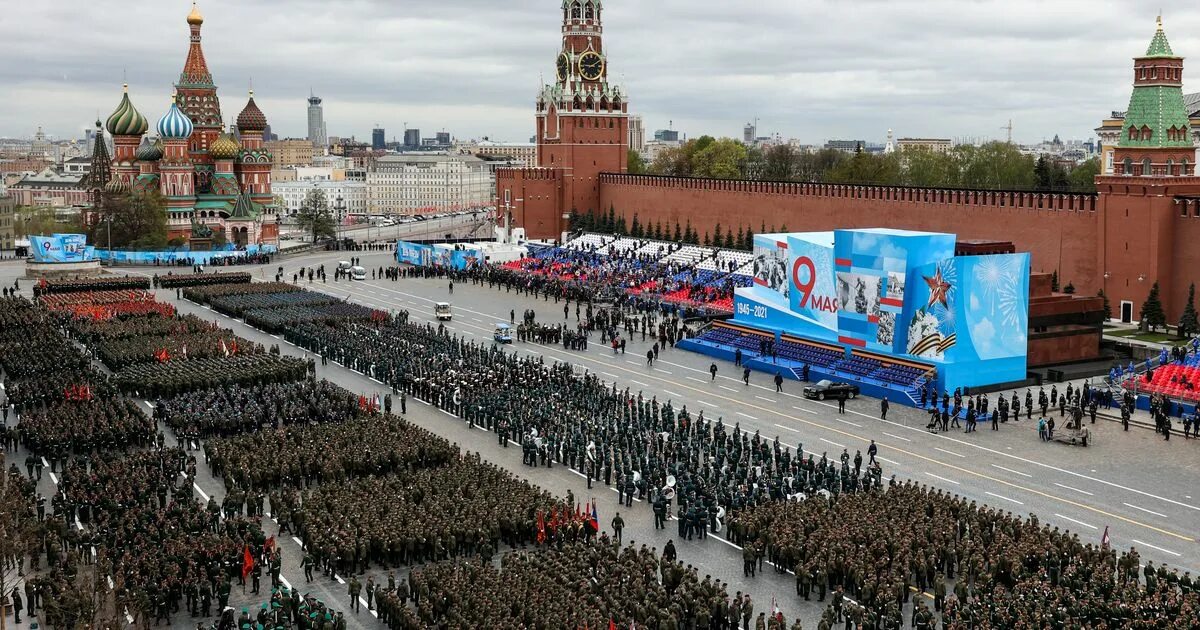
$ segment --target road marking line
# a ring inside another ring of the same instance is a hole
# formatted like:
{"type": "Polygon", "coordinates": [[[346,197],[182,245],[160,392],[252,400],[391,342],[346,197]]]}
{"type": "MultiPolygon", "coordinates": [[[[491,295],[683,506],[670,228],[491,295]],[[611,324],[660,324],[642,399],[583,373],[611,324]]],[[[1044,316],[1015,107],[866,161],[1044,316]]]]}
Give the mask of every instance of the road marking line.
{"type": "Polygon", "coordinates": [[[1066,489],[1081,493],[1090,496],[1094,496],[1093,493],[1076,488],[1069,486],[1056,482],[1054,482],[1054,485],[1066,489]]]}
{"type": "Polygon", "coordinates": [[[657,368],[654,368],[655,371],[670,375],[674,374],[673,373],[668,371],[657,368]]]}
{"type": "Polygon", "coordinates": [[[1067,516],[1061,514],[1055,513],[1054,515],[1059,518],[1075,523],[1079,525],[1087,527],[1093,530],[1098,530],[1098,527],[1089,524],[1067,516]]]}
{"type": "Polygon", "coordinates": [[[961,458],[965,458],[965,455],[960,454],[955,452],[943,449],[938,447],[934,447],[934,450],[948,454],[954,456],[961,458]]]}
{"type": "Polygon", "coordinates": [[[723,385],[719,385],[718,387],[732,392],[736,392],[738,390],[723,385]]]}
{"type": "Polygon", "coordinates": [[[1001,495],[987,491],[985,491],[985,494],[1000,499],[1008,501],[1015,503],[1019,505],[1024,505],[1024,503],[1020,501],[1001,495]]]}
{"type": "Polygon", "coordinates": [[[668,395],[682,398],[682,395],[672,391],[663,389],[665,390],[662,391],[668,395]]]}
{"type": "Polygon", "coordinates": [[[615,374],[613,374],[609,372],[602,372],[600,373],[604,375],[616,379],[614,378],[619,378],[619,376],[615,374]]]}
{"type": "Polygon", "coordinates": [[[648,385],[642,382],[634,380],[629,381],[636,385],[638,385],[644,387],[648,387],[648,385]]]}
{"type": "Polygon", "coordinates": [[[769,402],[773,403],[776,402],[775,399],[773,399],[757,395],[755,395],[755,398],[769,402]]]}
{"type": "Polygon", "coordinates": [[[711,408],[715,410],[717,406],[711,403],[701,400],[697,399],[696,403],[698,403],[702,406],[707,408],[711,408]]]}
{"type": "Polygon", "coordinates": [[[775,426],[782,429],[796,433],[801,433],[798,429],[781,424],[775,423],[774,427],[775,426]]]}
{"type": "Polygon", "coordinates": [[[45,457],[40,457],[43,466],[45,467],[49,467],[49,463],[45,457]]]}
{"type": "Polygon", "coordinates": [[[837,422],[850,425],[855,427],[862,428],[862,425],[846,420],[838,418],[834,418],[837,422]]]}
{"type": "Polygon", "coordinates": [[[704,380],[696,377],[688,376],[687,379],[702,383],[708,382],[704,380]]]}
{"type": "Polygon", "coordinates": [[[845,445],[825,439],[826,438],[820,438],[820,440],[827,443],[843,449],[846,448],[845,445]]]}
{"type": "Polygon", "coordinates": [[[894,461],[877,455],[876,458],[877,460],[894,465],[899,465],[899,463],[894,461]]]}
{"type": "Polygon", "coordinates": [[[757,418],[753,416],[746,414],[742,412],[736,412],[737,415],[753,420],[757,420],[757,418]]]}
{"type": "Polygon", "coordinates": [[[995,464],[991,464],[992,467],[1011,473],[1023,476],[1029,478],[1033,477],[1032,475],[1024,472],[1018,471],[995,464]]]}
{"type": "Polygon", "coordinates": [[[1129,507],[1151,514],[1164,518],[1168,517],[1164,514],[1157,512],[1144,508],[1125,502],[1122,503],[1129,507]]]}
{"type": "Polygon", "coordinates": [[[951,479],[946,478],[932,473],[926,472],[925,474],[936,479],[954,484],[955,485],[961,485],[960,483],[951,479]]]}
{"type": "Polygon", "coordinates": [[[292,539],[295,543],[303,547],[303,543],[298,537],[294,536],[293,535],[292,539]]]}
{"type": "Polygon", "coordinates": [[[50,478],[55,485],[59,484],[58,483],[58,480],[55,474],[56,473],[50,472],[52,473],[49,473],[50,478]]]}
{"type": "Polygon", "coordinates": [[[281,583],[285,586],[285,588],[291,589],[291,585],[289,581],[284,577],[281,575],[279,579],[281,583]]]}
{"type": "Polygon", "coordinates": [[[144,401],[145,404],[149,407],[153,409],[154,407],[154,405],[149,401],[144,401]]]}
{"type": "Polygon", "coordinates": [[[793,409],[804,412],[813,414],[817,414],[818,412],[817,411],[799,407],[795,406],[792,406],[792,410],[793,409]]]}
{"type": "Polygon", "coordinates": [[[346,583],[342,577],[340,576],[335,576],[337,581],[341,584],[345,584],[346,583]]]}
{"type": "Polygon", "coordinates": [[[197,483],[193,483],[194,488],[200,495],[204,500],[204,501],[208,501],[210,498],[200,487],[197,483]]]}
{"type": "Polygon", "coordinates": [[[636,365],[641,365],[640,361],[629,360],[624,361],[629,364],[636,365]]]}
{"type": "Polygon", "coordinates": [[[1170,554],[1177,557],[1181,556],[1182,554],[1160,547],[1135,539],[1130,539],[1135,543],[1147,547],[1170,554]]]}
{"type": "Polygon", "coordinates": [[[896,439],[901,440],[907,442],[911,442],[911,439],[900,436],[887,432],[883,432],[883,435],[896,439]]]}

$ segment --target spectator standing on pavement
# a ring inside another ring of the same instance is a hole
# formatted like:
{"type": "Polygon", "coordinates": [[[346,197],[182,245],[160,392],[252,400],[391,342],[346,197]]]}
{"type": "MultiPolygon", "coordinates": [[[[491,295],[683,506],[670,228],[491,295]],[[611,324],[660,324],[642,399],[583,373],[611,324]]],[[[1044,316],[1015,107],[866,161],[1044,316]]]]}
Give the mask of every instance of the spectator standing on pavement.
{"type": "Polygon", "coordinates": [[[886,420],[886,416],[889,408],[889,402],[886,394],[881,400],[881,420],[886,420]]]}
{"type": "Polygon", "coordinates": [[[777,393],[781,393],[782,391],[783,378],[781,372],[777,372],[774,379],[775,384],[777,393]]]}

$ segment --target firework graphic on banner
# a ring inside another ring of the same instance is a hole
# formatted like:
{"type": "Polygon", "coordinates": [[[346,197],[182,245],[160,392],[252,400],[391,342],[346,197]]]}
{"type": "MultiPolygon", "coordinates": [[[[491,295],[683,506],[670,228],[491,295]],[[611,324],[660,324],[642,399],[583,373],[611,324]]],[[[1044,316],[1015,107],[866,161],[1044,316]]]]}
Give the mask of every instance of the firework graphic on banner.
{"type": "Polygon", "coordinates": [[[922,276],[919,283],[927,288],[929,296],[923,305],[914,313],[909,325],[907,352],[911,355],[934,359],[941,359],[947,350],[956,344],[956,336],[953,306],[956,294],[957,274],[952,259],[936,265],[933,275],[922,276]]]}

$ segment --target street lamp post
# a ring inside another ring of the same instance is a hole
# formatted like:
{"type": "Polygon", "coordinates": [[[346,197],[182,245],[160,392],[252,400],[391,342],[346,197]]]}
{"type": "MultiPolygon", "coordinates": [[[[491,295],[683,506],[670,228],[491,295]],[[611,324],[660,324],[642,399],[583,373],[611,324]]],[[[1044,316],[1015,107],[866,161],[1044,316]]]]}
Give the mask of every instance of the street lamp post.
{"type": "Polygon", "coordinates": [[[343,195],[338,194],[335,205],[337,225],[336,230],[338,238],[338,248],[342,248],[342,231],[343,215],[345,209],[343,195]]]}

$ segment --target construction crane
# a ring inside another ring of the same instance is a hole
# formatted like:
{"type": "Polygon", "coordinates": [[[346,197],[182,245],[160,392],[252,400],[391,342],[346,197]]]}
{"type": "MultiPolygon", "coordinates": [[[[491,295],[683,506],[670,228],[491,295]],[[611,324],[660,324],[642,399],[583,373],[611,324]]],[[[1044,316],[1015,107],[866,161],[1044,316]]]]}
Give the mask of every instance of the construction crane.
{"type": "Polygon", "coordinates": [[[1013,126],[1012,121],[1013,120],[1009,119],[1008,124],[999,129],[1007,131],[1007,142],[1011,144],[1012,142],[1012,136],[1013,126]]]}

